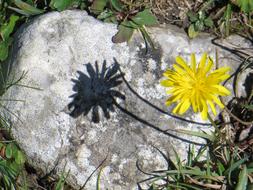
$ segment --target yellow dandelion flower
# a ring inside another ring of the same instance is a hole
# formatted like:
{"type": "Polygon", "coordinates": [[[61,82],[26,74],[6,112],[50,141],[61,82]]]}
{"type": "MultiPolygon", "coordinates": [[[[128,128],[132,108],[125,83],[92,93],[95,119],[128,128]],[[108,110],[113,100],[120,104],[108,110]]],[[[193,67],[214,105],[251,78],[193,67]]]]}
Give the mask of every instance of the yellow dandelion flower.
{"type": "Polygon", "coordinates": [[[220,100],[218,96],[225,96],[230,94],[229,90],[220,84],[223,81],[229,78],[230,75],[226,73],[231,69],[228,67],[223,67],[216,70],[211,70],[213,66],[213,61],[205,52],[201,58],[200,62],[197,66],[196,61],[195,54],[191,54],[191,63],[189,66],[184,59],[180,56],[176,57],[176,62],[173,66],[173,69],[169,69],[164,72],[164,76],[168,79],[161,81],[161,85],[169,88],[167,92],[170,96],[166,102],[167,107],[173,103],[178,103],[173,110],[173,114],[184,114],[191,106],[194,112],[200,112],[203,120],[207,120],[208,110],[209,106],[215,116],[217,113],[215,105],[216,104],[221,108],[225,107],[220,100]]]}

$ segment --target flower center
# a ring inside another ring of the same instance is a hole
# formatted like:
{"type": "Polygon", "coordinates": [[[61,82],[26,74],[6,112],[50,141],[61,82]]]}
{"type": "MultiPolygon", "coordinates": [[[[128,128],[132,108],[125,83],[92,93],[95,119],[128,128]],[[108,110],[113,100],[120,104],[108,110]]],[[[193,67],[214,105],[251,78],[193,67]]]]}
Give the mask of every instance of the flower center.
{"type": "Polygon", "coordinates": [[[198,92],[203,91],[206,85],[205,79],[204,81],[203,78],[197,77],[193,77],[195,78],[191,78],[188,84],[189,84],[191,90],[194,90],[195,92],[198,91],[198,92]]]}

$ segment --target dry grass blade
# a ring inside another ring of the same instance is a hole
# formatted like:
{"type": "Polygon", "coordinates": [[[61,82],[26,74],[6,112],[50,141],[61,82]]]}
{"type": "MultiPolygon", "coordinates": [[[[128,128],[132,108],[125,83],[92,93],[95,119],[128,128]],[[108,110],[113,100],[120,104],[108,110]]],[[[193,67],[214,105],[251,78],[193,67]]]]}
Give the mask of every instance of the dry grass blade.
{"type": "MultiPolygon", "coordinates": [[[[240,123],[247,126],[251,127],[252,124],[253,126],[253,120],[248,122],[247,121],[243,121],[231,112],[227,106],[224,106],[224,110],[233,118],[240,123]]],[[[221,98],[223,97],[220,98],[222,103],[224,104],[222,105],[226,105],[224,100],[221,98]]]]}
{"type": "Polygon", "coordinates": [[[211,184],[200,182],[194,179],[189,176],[188,175],[189,179],[190,182],[203,187],[213,189],[220,189],[221,187],[221,185],[215,184],[211,184]]]}

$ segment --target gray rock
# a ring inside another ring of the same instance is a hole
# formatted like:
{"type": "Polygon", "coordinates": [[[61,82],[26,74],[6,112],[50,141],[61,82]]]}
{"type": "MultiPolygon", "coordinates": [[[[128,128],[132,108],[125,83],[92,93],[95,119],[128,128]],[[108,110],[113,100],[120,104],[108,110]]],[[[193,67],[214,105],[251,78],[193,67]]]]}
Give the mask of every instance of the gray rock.
{"type": "MultiPolygon", "coordinates": [[[[102,162],[107,157],[101,179],[102,188],[120,190],[137,189],[137,182],[147,178],[136,166],[137,160],[141,168],[148,172],[160,169],[166,169],[166,162],[155,146],[168,155],[173,156],[172,146],[185,159],[189,144],[171,136],[171,134],[190,141],[205,143],[199,139],[175,133],[171,130],[177,129],[200,130],[211,130],[209,126],[205,126],[179,120],[169,115],[171,108],[165,107],[164,103],[167,96],[164,88],[159,85],[162,74],[174,61],[176,55],[181,55],[185,58],[189,58],[190,53],[195,52],[199,58],[203,52],[207,52],[214,57],[215,47],[211,42],[212,37],[205,35],[191,41],[183,31],[171,26],[149,29],[157,48],[145,55],[145,48],[141,37],[137,33],[129,44],[112,44],[111,39],[117,30],[115,25],[103,23],[80,11],[65,11],[60,13],[56,12],[49,13],[38,17],[22,27],[16,34],[12,56],[9,62],[15,69],[11,72],[17,79],[23,71],[28,72],[20,83],[34,88],[27,88],[19,85],[11,88],[7,94],[9,98],[22,101],[18,102],[10,101],[5,106],[16,115],[9,115],[12,126],[12,132],[16,140],[27,155],[29,161],[32,165],[45,173],[51,171],[56,165],[57,175],[64,171],[71,171],[67,180],[73,187],[81,187],[91,174],[102,162]],[[115,68],[115,58],[126,80],[119,84],[115,80],[113,85],[116,91],[108,93],[95,74],[96,60],[100,73],[103,68],[103,62],[106,61],[106,67],[115,68]],[[95,99],[99,100],[110,114],[110,119],[106,118],[101,108],[88,111],[84,105],[93,105],[95,99]],[[91,122],[97,119],[97,114],[101,117],[98,123],[91,122]],[[81,96],[86,98],[86,103],[79,101],[81,96]],[[79,95],[72,96],[78,90],[79,95]],[[80,114],[87,111],[87,115],[80,114]],[[88,86],[92,83],[94,87],[88,86]],[[113,102],[111,96],[115,97],[113,102]]],[[[238,65],[238,59],[230,53],[220,49],[219,53],[222,64],[231,66],[235,69],[238,65]]],[[[86,189],[95,189],[96,185],[97,173],[94,174],[86,185],[86,189]]],[[[199,115],[188,112],[184,118],[202,123],[199,115]]],[[[248,47],[251,45],[245,40],[237,36],[232,36],[230,41],[235,41],[248,47]]],[[[228,82],[227,86],[232,89],[232,82],[228,82]]]]}

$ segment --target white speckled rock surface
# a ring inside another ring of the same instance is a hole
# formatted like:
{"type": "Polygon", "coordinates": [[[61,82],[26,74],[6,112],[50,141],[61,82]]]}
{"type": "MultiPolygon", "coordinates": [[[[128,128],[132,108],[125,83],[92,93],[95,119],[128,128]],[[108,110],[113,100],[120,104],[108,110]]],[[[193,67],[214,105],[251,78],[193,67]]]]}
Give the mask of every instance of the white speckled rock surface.
{"type": "MultiPolygon", "coordinates": [[[[212,37],[205,35],[190,41],[184,32],[172,26],[161,28],[153,28],[149,30],[156,45],[157,49],[146,54],[142,39],[137,34],[129,44],[113,44],[110,39],[117,32],[116,26],[100,22],[80,11],[65,11],[60,13],[54,12],[37,17],[17,31],[10,63],[15,66],[13,72],[18,77],[24,70],[28,73],[20,83],[42,89],[40,90],[15,86],[8,92],[8,96],[13,99],[24,100],[23,102],[8,102],[7,107],[18,115],[18,119],[12,115],[10,119],[13,126],[13,135],[21,147],[26,153],[30,163],[37,168],[41,169],[46,173],[56,166],[58,174],[65,168],[66,171],[70,170],[70,174],[67,180],[72,186],[77,188],[83,185],[86,180],[107,155],[107,159],[101,179],[102,189],[119,190],[137,189],[137,182],[147,178],[136,166],[137,160],[144,171],[151,171],[161,169],[166,169],[166,162],[154,147],[157,147],[165,153],[172,155],[172,147],[173,145],[181,156],[186,157],[188,144],[174,138],[162,132],[163,130],[184,128],[191,130],[199,130],[199,128],[209,130],[209,126],[202,126],[178,120],[161,112],[172,110],[165,107],[164,103],[166,99],[165,89],[158,84],[164,70],[172,65],[175,57],[179,54],[188,59],[191,52],[196,52],[198,59],[203,52],[208,52],[213,57],[216,47],[211,43],[212,37]],[[122,108],[152,124],[148,126],[125,112],[115,107],[115,112],[111,113],[111,117],[108,121],[101,113],[101,121],[97,124],[91,122],[91,113],[77,118],[72,118],[66,110],[73,94],[73,80],[78,78],[77,70],[87,74],[85,64],[89,63],[94,67],[97,60],[100,70],[105,59],[108,67],[114,63],[113,57],[117,60],[129,84],[135,92],[148,101],[144,101],[128,88],[125,81],[116,89],[126,96],[126,100],[116,99],[122,108]],[[156,105],[161,111],[153,107],[148,103],[156,105]]],[[[229,59],[230,53],[225,51],[220,51],[220,60],[222,65],[231,65],[235,70],[239,63],[234,56],[229,59]]],[[[91,190],[95,189],[97,173],[86,184],[86,189],[91,190]]],[[[200,117],[189,112],[185,118],[201,122],[200,117]]],[[[244,39],[236,36],[237,42],[246,46],[250,46],[244,39]]],[[[178,134],[178,136],[190,140],[200,142],[200,140],[192,137],[184,136],[178,134]]],[[[232,88],[230,81],[227,87],[232,88]]]]}

